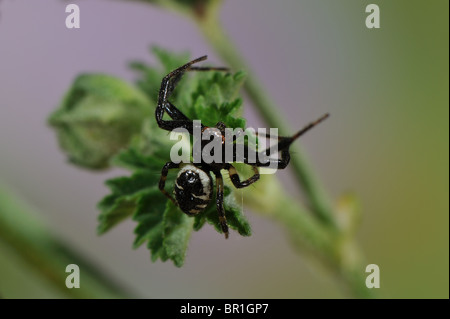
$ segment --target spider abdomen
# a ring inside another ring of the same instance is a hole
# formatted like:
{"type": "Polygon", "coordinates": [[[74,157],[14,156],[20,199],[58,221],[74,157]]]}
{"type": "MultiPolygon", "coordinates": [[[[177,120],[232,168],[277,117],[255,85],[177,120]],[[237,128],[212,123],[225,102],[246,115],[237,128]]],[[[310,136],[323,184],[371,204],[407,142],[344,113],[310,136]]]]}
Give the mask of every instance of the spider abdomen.
{"type": "Polygon", "coordinates": [[[208,205],[212,197],[212,181],[211,176],[199,168],[191,164],[187,164],[180,169],[175,184],[174,192],[177,203],[181,210],[188,215],[195,215],[203,211],[208,205]]]}

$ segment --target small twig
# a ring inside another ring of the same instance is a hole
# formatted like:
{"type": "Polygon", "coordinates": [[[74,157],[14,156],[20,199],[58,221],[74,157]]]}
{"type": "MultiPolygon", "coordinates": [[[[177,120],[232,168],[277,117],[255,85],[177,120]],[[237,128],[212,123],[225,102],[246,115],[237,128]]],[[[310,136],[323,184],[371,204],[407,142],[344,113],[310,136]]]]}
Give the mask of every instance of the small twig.
{"type": "Polygon", "coordinates": [[[299,203],[284,193],[278,181],[270,175],[263,175],[254,189],[242,189],[246,207],[253,211],[273,219],[282,225],[297,251],[304,253],[318,261],[337,277],[347,291],[358,298],[374,298],[374,292],[365,286],[365,273],[364,261],[361,253],[355,244],[352,235],[345,231],[333,231],[305,209],[301,207],[299,203]]]}

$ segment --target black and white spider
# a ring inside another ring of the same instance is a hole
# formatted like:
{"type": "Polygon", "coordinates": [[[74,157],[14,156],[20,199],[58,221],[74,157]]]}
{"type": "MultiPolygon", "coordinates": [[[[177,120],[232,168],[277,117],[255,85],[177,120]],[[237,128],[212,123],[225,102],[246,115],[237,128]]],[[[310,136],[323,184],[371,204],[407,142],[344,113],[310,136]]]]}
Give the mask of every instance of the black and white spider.
{"type": "MultiPolygon", "coordinates": [[[[185,213],[190,216],[194,216],[204,211],[212,199],[213,187],[211,172],[215,175],[216,185],[216,202],[221,228],[227,239],[228,237],[228,229],[223,202],[224,185],[221,170],[228,170],[231,181],[236,188],[246,187],[257,181],[260,177],[258,167],[275,167],[283,170],[288,164],[290,159],[289,148],[293,141],[329,116],[325,114],[317,120],[309,124],[291,137],[276,137],[278,141],[277,147],[282,156],[278,159],[271,159],[263,162],[257,157],[255,162],[250,163],[249,158],[244,155],[244,163],[253,167],[254,175],[242,182],[233,165],[225,161],[225,156],[220,162],[214,161],[208,164],[202,159],[200,163],[181,163],[167,162],[162,170],[158,189],[185,213]],[[165,189],[165,183],[169,169],[180,168],[175,183],[175,200],[165,189]]],[[[162,80],[155,116],[159,127],[165,130],[171,131],[182,128],[186,130],[192,135],[194,128],[194,122],[177,109],[168,99],[178,82],[186,71],[228,71],[228,68],[199,67],[191,66],[195,63],[206,60],[208,56],[203,56],[189,62],[166,75],[162,80]],[[172,120],[162,120],[165,112],[170,116],[172,120]]],[[[201,132],[211,130],[211,135],[219,134],[224,148],[226,143],[225,138],[225,126],[224,122],[218,122],[214,128],[201,124],[201,132]]],[[[244,146],[244,154],[249,153],[248,146],[244,146]]],[[[264,155],[270,150],[264,150],[264,155]]],[[[201,147],[205,146],[202,141],[201,147]]]]}

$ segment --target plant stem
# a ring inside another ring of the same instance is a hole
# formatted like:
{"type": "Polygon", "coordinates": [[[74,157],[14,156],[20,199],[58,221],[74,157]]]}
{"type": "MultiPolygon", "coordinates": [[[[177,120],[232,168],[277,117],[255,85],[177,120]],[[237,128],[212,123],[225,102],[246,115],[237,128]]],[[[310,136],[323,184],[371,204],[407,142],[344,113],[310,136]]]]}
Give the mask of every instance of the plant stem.
{"type": "Polygon", "coordinates": [[[355,296],[361,298],[374,298],[374,292],[365,286],[365,269],[362,254],[354,243],[354,238],[350,229],[343,229],[334,231],[310,214],[293,199],[284,193],[280,184],[274,176],[268,175],[263,175],[257,185],[252,190],[244,189],[242,195],[245,200],[245,206],[251,210],[273,219],[282,225],[286,231],[296,250],[306,253],[336,275],[345,288],[355,296]]]}
{"type": "Polygon", "coordinates": [[[0,184],[0,241],[4,243],[36,272],[64,296],[71,298],[123,298],[127,295],[100,271],[90,264],[74,251],[52,236],[40,221],[39,216],[28,207],[8,189],[0,184]],[[75,264],[80,267],[80,288],[66,288],[65,281],[69,273],[65,273],[66,265],[75,264]]]}
{"type": "MultiPolygon", "coordinates": [[[[220,5],[221,1],[213,1],[208,6],[208,12],[201,17],[194,19],[206,39],[224,61],[235,70],[245,69],[248,74],[245,82],[244,87],[255,108],[259,111],[262,117],[270,127],[284,128],[284,134],[291,132],[276,110],[278,109],[267,94],[257,79],[249,69],[248,65],[239,53],[221,26],[219,17],[220,5]]],[[[329,201],[323,189],[315,177],[299,147],[293,144],[292,150],[295,155],[291,159],[291,164],[297,181],[306,195],[313,213],[326,224],[335,227],[335,223],[329,201]]]]}

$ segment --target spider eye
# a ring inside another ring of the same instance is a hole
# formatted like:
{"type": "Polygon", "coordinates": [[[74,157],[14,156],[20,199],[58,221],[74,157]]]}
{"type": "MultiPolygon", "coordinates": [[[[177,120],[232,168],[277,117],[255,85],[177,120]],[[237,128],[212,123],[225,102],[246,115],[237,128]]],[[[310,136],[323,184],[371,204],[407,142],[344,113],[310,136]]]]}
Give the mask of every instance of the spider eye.
{"type": "Polygon", "coordinates": [[[186,171],[184,174],[184,175],[186,179],[187,183],[194,184],[198,182],[200,182],[200,178],[199,178],[198,174],[195,173],[191,171],[186,171]]]}
{"type": "Polygon", "coordinates": [[[202,180],[201,182],[200,176],[196,173],[192,171],[186,171],[184,172],[178,176],[177,181],[178,187],[182,189],[186,192],[190,192],[198,195],[202,193],[203,189],[202,180]]]}

